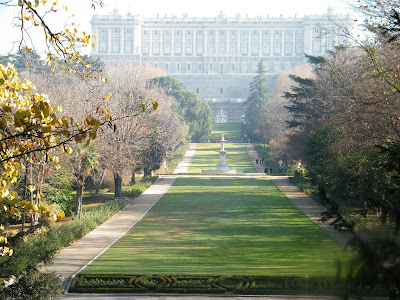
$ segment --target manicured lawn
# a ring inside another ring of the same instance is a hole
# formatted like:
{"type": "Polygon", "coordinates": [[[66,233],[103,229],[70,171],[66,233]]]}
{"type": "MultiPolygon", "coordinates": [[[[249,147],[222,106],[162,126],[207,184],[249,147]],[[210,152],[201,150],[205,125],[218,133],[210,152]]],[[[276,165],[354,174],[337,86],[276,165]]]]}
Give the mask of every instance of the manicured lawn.
{"type": "Polygon", "coordinates": [[[221,134],[224,134],[224,138],[227,140],[236,139],[242,139],[244,138],[242,134],[241,133],[241,124],[212,124],[212,131],[209,135],[202,138],[202,140],[213,139],[219,139],[221,138],[221,134]]]}
{"type": "Polygon", "coordinates": [[[83,270],[83,274],[199,274],[284,275],[305,275],[324,276],[335,275],[335,260],[346,260],[353,255],[327,235],[292,204],[274,185],[270,179],[261,178],[177,178],[174,185],[138,224],[133,229],[88,267],[83,270]]]}
{"type": "MultiPolygon", "coordinates": [[[[220,143],[206,143],[204,144],[199,144],[189,170],[190,173],[201,173],[201,170],[206,169],[210,169],[210,166],[213,165],[214,169],[219,162],[219,154],[215,151],[220,149],[221,146],[220,143]]],[[[255,173],[256,170],[247,153],[245,144],[233,143],[226,143],[225,148],[228,152],[226,158],[226,162],[229,166],[230,170],[232,165],[234,165],[236,169],[241,169],[245,173],[255,173]]]]}

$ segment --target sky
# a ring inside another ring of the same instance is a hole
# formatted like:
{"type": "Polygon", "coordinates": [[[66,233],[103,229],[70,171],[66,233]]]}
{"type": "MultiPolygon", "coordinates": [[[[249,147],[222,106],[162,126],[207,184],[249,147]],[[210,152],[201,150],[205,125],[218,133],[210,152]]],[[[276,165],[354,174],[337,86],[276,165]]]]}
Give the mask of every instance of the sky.
{"type": "MultiPolygon", "coordinates": [[[[221,0],[199,0],[199,1],[187,0],[103,0],[104,7],[91,8],[91,0],[59,0],[60,5],[67,4],[68,12],[61,14],[57,14],[57,18],[49,19],[56,26],[62,26],[67,16],[74,14],[75,23],[80,23],[80,31],[91,32],[91,28],[89,22],[93,14],[104,15],[110,14],[114,7],[118,9],[120,14],[124,15],[129,12],[134,15],[141,15],[147,17],[156,17],[158,13],[161,18],[166,14],[170,16],[173,14],[180,18],[184,14],[188,14],[188,17],[215,17],[222,11],[228,17],[235,17],[238,12],[243,17],[255,17],[259,16],[264,17],[280,17],[280,15],[285,18],[303,17],[305,15],[325,14],[330,6],[336,14],[343,14],[352,13],[348,5],[343,2],[347,0],[305,0],[301,1],[297,0],[249,0],[243,1],[221,0]]],[[[17,41],[20,35],[19,30],[12,26],[13,17],[18,14],[18,8],[0,5],[0,55],[4,55],[10,52],[15,52],[16,48],[13,48],[13,42],[17,41]]],[[[39,34],[32,33],[33,41],[39,34]]],[[[43,45],[35,44],[36,48],[43,48],[43,45]]],[[[11,3],[16,4],[18,0],[12,0],[11,3]]]]}

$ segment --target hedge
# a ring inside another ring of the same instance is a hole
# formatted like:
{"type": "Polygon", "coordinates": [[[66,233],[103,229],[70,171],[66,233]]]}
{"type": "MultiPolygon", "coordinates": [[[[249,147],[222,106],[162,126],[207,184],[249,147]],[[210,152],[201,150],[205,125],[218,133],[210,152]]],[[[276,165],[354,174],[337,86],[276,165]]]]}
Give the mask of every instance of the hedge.
{"type": "Polygon", "coordinates": [[[246,294],[337,294],[336,290],[339,286],[335,284],[335,278],[302,277],[290,276],[242,276],[234,275],[230,276],[222,275],[151,275],[147,274],[135,275],[108,274],[106,275],[92,275],[78,274],[74,279],[71,285],[69,292],[78,293],[147,293],[151,292],[160,293],[214,294],[225,293],[246,294]]]}

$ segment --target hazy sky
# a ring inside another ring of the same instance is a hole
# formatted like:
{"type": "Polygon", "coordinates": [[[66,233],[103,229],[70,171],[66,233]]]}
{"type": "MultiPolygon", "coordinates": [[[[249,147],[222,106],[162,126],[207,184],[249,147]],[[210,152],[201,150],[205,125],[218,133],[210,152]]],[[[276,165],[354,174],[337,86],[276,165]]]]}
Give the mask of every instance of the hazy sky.
{"type": "MultiPolygon", "coordinates": [[[[259,16],[264,17],[278,17],[282,14],[283,17],[295,17],[295,13],[299,18],[305,15],[324,14],[330,6],[336,14],[347,14],[350,10],[343,0],[278,0],[280,1],[262,0],[231,1],[225,0],[200,0],[198,1],[188,0],[103,0],[105,6],[92,9],[90,0],[71,0],[67,1],[59,0],[60,5],[65,3],[68,7],[68,15],[75,14],[75,22],[81,24],[81,29],[87,32],[91,32],[90,24],[89,22],[93,14],[109,14],[114,8],[118,9],[120,14],[125,14],[129,12],[134,15],[139,14],[148,17],[156,17],[158,13],[161,17],[166,14],[169,16],[173,14],[180,17],[184,14],[188,14],[188,17],[215,17],[222,11],[228,16],[235,17],[236,13],[241,13],[241,16],[255,17],[259,16]]],[[[13,7],[0,6],[0,54],[7,54],[12,48],[12,42],[17,40],[19,36],[19,31],[12,27],[12,19],[17,13],[17,8],[13,7]]],[[[65,20],[65,16],[58,15],[57,20],[52,20],[57,23],[64,24],[59,21],[65,20]]],[[[13,1],[17,4],[17,0],[13,1]]]]}

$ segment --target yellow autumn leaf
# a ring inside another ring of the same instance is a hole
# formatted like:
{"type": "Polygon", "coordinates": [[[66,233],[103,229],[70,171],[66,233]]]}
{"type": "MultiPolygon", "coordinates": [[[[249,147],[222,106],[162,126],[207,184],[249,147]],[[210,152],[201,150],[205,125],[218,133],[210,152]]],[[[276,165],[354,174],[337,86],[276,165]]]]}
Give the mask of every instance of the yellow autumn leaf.
{"type": "Polygon", "coordinates": [[[157,111],[158,106],[158,102],[154,101],[152,103],[154,112],[156,109],[157,111]]]}

